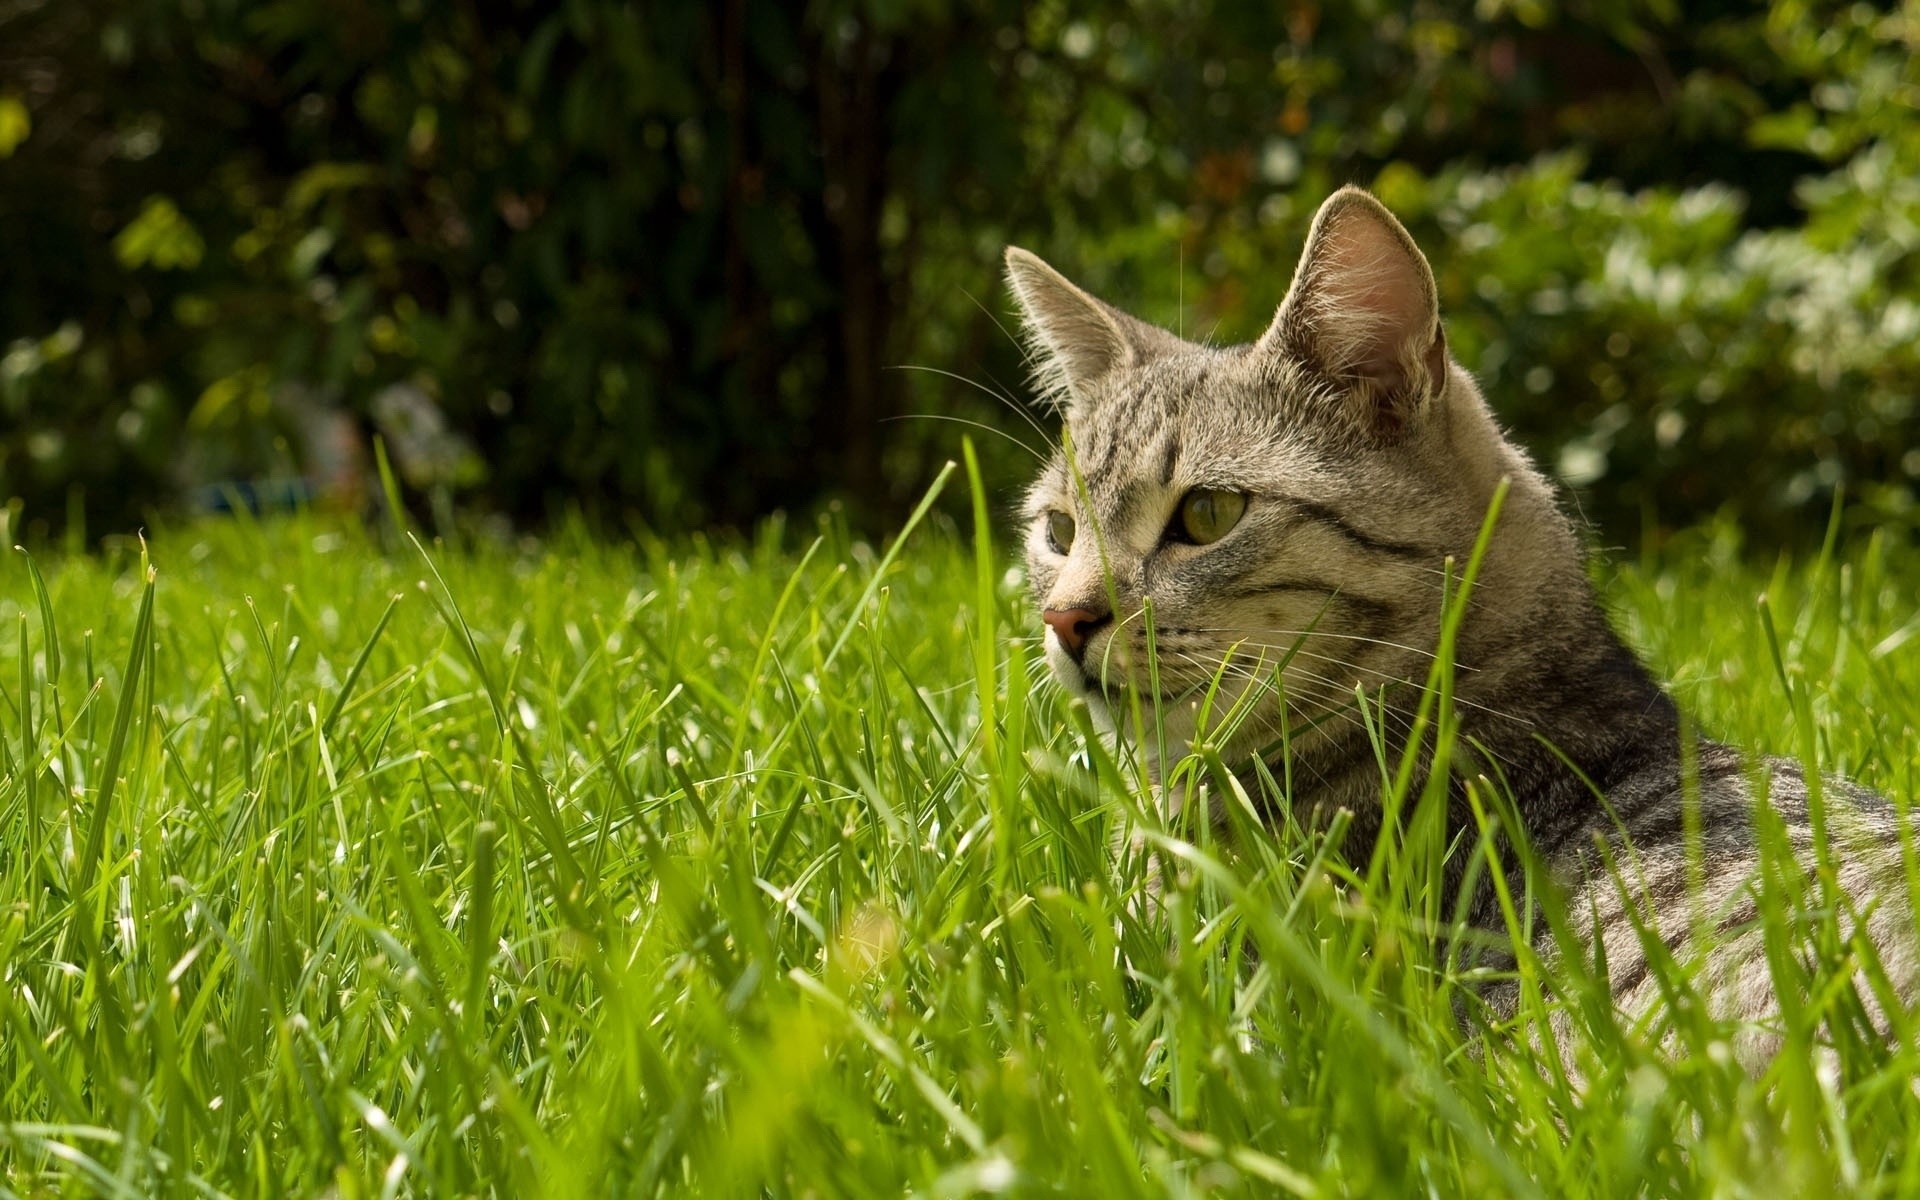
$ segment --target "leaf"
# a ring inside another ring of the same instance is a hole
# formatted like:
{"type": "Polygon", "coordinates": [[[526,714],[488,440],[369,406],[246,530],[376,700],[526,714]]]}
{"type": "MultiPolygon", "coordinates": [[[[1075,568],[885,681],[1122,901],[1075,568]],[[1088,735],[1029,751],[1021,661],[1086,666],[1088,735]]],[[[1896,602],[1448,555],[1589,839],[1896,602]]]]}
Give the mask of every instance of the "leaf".
{"type": "Polygon", "coordinates": [[[19,98],[9,95],[0,95],[0,159],[7,158],[30,135],[32,126],[30,114],[25,105],[19,98]]]}
{"type": "Polygon", "coordinates": [[[151,195],[146,201],[139,215],[114,238],[113,247],[116,258],[125,267],[132,269],[149,266],[162,270],[191,269],[198,266],[204,256],[205,243],[197,229],[168,197],[151,195]]]}
{"type": "Polygon", "coordinates": [[[287,189],[285,207],[291,215],[302,215],[330,193],[371,186],[380,181],[380,171],[371,164],[330,161],[319,161],[301,171],[287,189]]]}

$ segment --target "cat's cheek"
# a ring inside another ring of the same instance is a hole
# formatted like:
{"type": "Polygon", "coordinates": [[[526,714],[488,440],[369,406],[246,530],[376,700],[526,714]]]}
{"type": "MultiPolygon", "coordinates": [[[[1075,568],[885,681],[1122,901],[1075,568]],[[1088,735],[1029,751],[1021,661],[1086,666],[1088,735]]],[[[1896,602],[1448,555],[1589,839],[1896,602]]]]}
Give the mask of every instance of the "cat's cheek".
{"type": "Polygon", "coordinates": [[[1149,773],[1155,780],[1164,780],[1174,767],[1190,754],[1195,730],[1192,711],[1183,705],[1171,705],[1155,711],[1142,707],[1140,726],[1133,727],[1130,714],[1131,740],[1140,747],[1149,773]]]}
{"type": "Polygon", "coordinates": [[[1044,608],[1046,599],[1050,595],[1056,581],[1058,572],[1047,565],[1035,548],[1030,546],[1028,551],[1027,580],[1028,591],[1037,608],[1044,608]]]}
{"type": "Polygon", "coordinates": [[[1049,668],[1056,681],[1069,695],[1084,699],[1091,703],[1097,702],[1100,698],[1098,693],[1093,689],[1081,668],[1064,649],[1050,631],[1046,637],[1046,660],[1049,668]]]}

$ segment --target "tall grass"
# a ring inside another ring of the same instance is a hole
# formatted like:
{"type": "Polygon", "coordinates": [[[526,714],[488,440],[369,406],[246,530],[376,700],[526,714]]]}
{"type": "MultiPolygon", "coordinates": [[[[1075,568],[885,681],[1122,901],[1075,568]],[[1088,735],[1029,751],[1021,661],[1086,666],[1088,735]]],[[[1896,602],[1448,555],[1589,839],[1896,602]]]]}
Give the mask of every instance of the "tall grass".
{"type": "MultiPolygon", "coordinates": [[[[1230,765],[1202,753],[1169,779],[1234,833],[1223,845],[1206,819],[1164,823],[1152,785],[1045,682],[1033,620],[980,504],[971,530],[922,514],[907,539],[875,548],[831,521],[736,542],[610,543],[565,530],[546,542],[424,546],[311,517],[187,525],[89,557],[9,558],[0,589],[0,1175],[13,1194],[150,1195],[1353,1195],[1914,1194],[1920,1187],[1912,1022],[1881,1039],[1843,1020],[1861,961],[1815,877],[1780,866],[1768,937],[1806,990],[1787,1052],[1756,1076],[1726,1050],[1735,1034],[1688,1000],[1686,963],[1667,966],[1677,999],[1666,1028],[1622,1029],[1583,963],[1522,961],[1528,1004],[1507,1028],[1475,1016],[1472,975],[1411,838],[1375,871],[1333,851],[1339,833],[1254,823],[1230,765]],[[1143,895],[1157,854],[1164,893],[1143,895]]],[[[1605,579],[1620,619],[1706,730],[1853,775],[1904,805],[1920,794],[1920,554],[1882,539],[1799,563],[1750,564],[1727,531],[1708,532],[1605,579]]]]}

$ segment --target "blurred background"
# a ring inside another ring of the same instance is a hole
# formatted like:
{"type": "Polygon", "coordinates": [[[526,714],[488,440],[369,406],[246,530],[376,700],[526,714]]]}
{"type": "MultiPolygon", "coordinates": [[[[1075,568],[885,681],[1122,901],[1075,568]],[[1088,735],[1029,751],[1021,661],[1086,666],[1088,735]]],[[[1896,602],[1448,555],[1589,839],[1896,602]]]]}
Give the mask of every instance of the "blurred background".
{"type": "MultiPolygon", "coordinates": [[[[1436,264],[1452,346],[1520,437],[1571,486],[1606,540],[1626,545],[1726,509],[1758,539],[1818,531],[1843,485],[1854,522],[1907,522],[1920,476],[1920,4],[1679,4],[1664,0],[1377,2],[825,0],[0,0],[0,498],[29,537],[84,527],[90,537],[195,507],[371,503],[376,435],[414,504],[536,528],[564,512],[670,534],[838,503],[856,524],[883,532],[957,448],[962,419],[1037,441],[1015,409],[1025,386],[998,268],[1006,242],[1032,247],[1107,298],[1161,323],[1228,342],[1257,336],[1282,296],[1314,205],[1340,182],[1369,184],[1405,218],[1436,264]]],[[[994,485],[1009,497],[1032,463],[1013,441],[976,432],[994,485]]]]}

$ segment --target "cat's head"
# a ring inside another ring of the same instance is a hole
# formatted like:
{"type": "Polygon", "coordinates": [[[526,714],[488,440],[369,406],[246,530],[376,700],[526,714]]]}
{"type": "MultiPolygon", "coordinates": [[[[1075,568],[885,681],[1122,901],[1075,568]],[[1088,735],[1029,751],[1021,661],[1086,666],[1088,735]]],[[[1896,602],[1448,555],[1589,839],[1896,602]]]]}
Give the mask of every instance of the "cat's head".
{"type": "Polygon", "coordinates": [[[1266,333],[1252,345],[1222,348],[1191,343],[1098,301],[1025,250],[1009,249],[1006,268],[1031,340],[1039,385],[1065,416],[1063,442],[1030,491],[1026,508],[1029,581],[1043,613],[1048,662],[1057,678],[1109,722],[1124,716],[1127,684],[1151,707],[1156,680],[1165,732],[1184,750],[1211,689],[1214,721],[1246,694],[1248,716],[1226,748],[1240,754],[1270,744],[1281,734],[1281,693],[1299,738],[1302,717],[1350,704],[1354,688],[1422,677],[1435,634],[1445,559],[1468,551],[1499,477],[1526,466],[1493,425],[1473,384],[1448,358],[1432,271],[1403,226],[1371,195],[1349,187],[1324,202],[1290,289],[1266,333]],[[1147,664],[1149,606],[1156,663],[1147,664]]]}

